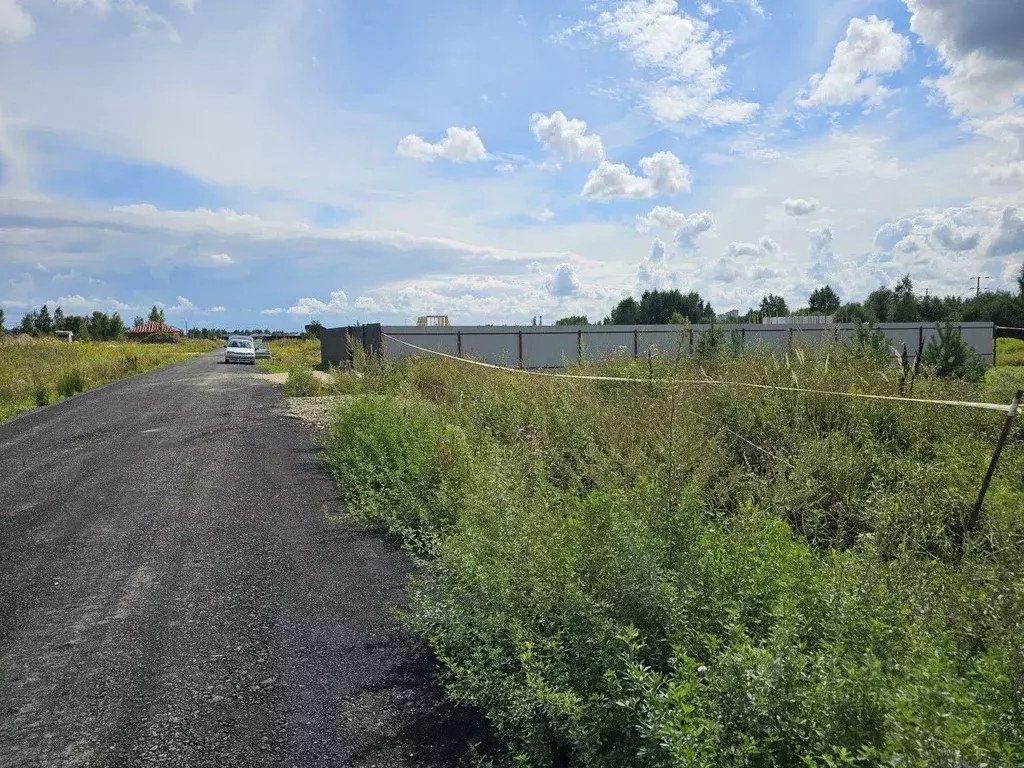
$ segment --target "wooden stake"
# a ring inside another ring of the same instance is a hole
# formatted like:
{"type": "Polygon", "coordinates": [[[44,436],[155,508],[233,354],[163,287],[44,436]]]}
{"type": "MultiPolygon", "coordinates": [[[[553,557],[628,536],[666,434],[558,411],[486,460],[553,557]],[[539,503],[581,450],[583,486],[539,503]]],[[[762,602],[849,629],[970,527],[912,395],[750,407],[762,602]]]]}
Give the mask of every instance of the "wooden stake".
{"type": "Polygon", "coordinates": [[[966,538],[976,527],[979,521],[983,504],[1005,443],[1008,438],[1015,418],[1024,396],[1024,390],[1018,390],[1010,405],[1003,429],[997,443],[971,515],[965,527],[959,543],[959,548],[962,552],[966,538]]]}

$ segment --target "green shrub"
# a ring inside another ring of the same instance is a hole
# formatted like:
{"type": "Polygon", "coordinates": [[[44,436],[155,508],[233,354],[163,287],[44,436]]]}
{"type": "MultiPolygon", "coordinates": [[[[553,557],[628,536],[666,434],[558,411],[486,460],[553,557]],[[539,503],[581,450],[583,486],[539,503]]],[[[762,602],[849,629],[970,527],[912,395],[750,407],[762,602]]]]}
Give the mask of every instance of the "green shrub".
{"type": "Polygon", "coordinates": [[[288,377],[284,385],[284,390],[287,395],[293,397],[306,397],[321,396],[323,388],[319,380],[316,378],[311,370],[304,368],[291,368],[288,373],[288,377]]]}
{"type": "Polygon", "coordinates": [[[985,364],[972,348],[962,337],[960,331],[951,323],[937,325],[937,334],[926,344],[922,357],[923,362],[939,377],[964,379],[973,382],[981,380],[985,373],[985,364]]]}
{"type": "Polygon", "coordinates": [[[853,333],[853,342],[852,346],[854,355],[868,361],[877,362],[885,362],[892,354],[891,344],[882,329],[875,328],[870,324],[855,319],[853,333]]]}
{"type": "Polygon", "coordinates": [[[44,384],[38,384],[34,390],[34,400],[37,407],[42,407],[49,404],[51,397],[51,390],[44,384]]]}
{"type": "Polygon", "coordinates": [[[57,390],[60,396],[67,398],[84,391],[86,387],[86,383],[84,377],[80,371],[76,370],[71,370],[63,372],[60,377],[57,384],[57,390]]]}

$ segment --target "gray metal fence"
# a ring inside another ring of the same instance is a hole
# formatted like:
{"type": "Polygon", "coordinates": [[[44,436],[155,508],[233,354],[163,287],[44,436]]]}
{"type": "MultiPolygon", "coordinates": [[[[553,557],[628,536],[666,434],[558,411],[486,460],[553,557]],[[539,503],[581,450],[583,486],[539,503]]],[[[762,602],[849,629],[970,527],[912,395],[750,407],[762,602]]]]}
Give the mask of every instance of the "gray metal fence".
{"type": "MultiPolygon", "coordinates": [[[[637,326],[460,326],[436,327],[367,325],[347,328],[324,329],[321,335],[323,363],[341,365],[349,361],[347,345],[350,335],[359,344],[365,339],[379,344],[386,358],[395,359],[417,354],[416,350],[401,344],[387,341],[388,336],[423,348],[500,365],[533,369],[554,369],[582,360],[594,362],[616,356],[645,357],[649,354],[674,354],[680,345],[687,355],[696,348],[701,335],[711,330],[711,325],[695,325],[686,329],[675,325],[637,326]]],[[[727,341],[734,339],[746,348],[767,346],[783,352],[791,346],[808,347],[853,341],[854,325],[847,324],[783,326],[756,324],[726,324],[714,326],[724,333],[727,341]]],[[[912,360],[921,346],[938,333],[936,324],[891,323],[877,325],[897,351],[905,345],[912,360]]],[[[988,363],[994,362],[994,324],[985,322],[965,322],[957,325],[964,339],[988,363]]]]}

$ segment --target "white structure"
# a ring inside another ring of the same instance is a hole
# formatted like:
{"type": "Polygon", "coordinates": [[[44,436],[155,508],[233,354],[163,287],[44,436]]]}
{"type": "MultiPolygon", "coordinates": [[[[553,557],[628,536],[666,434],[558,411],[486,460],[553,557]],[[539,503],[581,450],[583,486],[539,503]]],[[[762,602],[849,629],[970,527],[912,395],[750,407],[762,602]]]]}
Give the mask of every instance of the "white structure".
{"type": "Polygon", "coordinates": [[[788,326],[799,325],[822,326],[831,326],[834,322],[832,315],[823,315],[821,316],[795,316],[767,317],[762,320],[763,324],[788,326]]]}

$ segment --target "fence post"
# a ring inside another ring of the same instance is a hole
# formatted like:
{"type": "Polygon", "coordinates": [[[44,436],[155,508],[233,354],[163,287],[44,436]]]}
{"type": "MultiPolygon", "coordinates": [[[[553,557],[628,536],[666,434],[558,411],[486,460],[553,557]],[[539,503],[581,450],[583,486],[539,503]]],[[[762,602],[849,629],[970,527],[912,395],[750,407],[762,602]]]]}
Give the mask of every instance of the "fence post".
{"type": "Polygon", "coordinates": [[[638,337],[639,333],[638,328],[634,327],[634,359],[638,359],[639,349],[639,339],[638,337]]]}
{"type": "Polygon", "coordinates": [[[958,549],[962,553],[967,536],[975,529],[979,521],[984,500],[993,477],[1004,445],[1009,435],[1018,410],[1024,397],[1024,390],[1018,390],[1008,410],[1007,417],[1000,436],[998,440],[971,515],[966,524],[958,542],[958,549]]]}
{"type": "Polygon", "coordinates": [[[520,369],[524,368],[523,345],[523,333],[520,329],[518,332],[518,361],[520,369]]]}
{"type": "Polygon", "coordinates": [[[577,335],[577,361],[580,366],[583,362],[583,335],[582,330],[578,330],[577,335]]]}
{"type": "Polygon", "coordinates": [[[462,339],[462,333],[460,329],[457,333],[457,356],[462,357],[463,350],[462,339]]]}
{"type": "Polygon", "coordinates": [[[689,333],[689,351],[692,355],[694,347],[694,332],[691,326],[689,333]]]}

